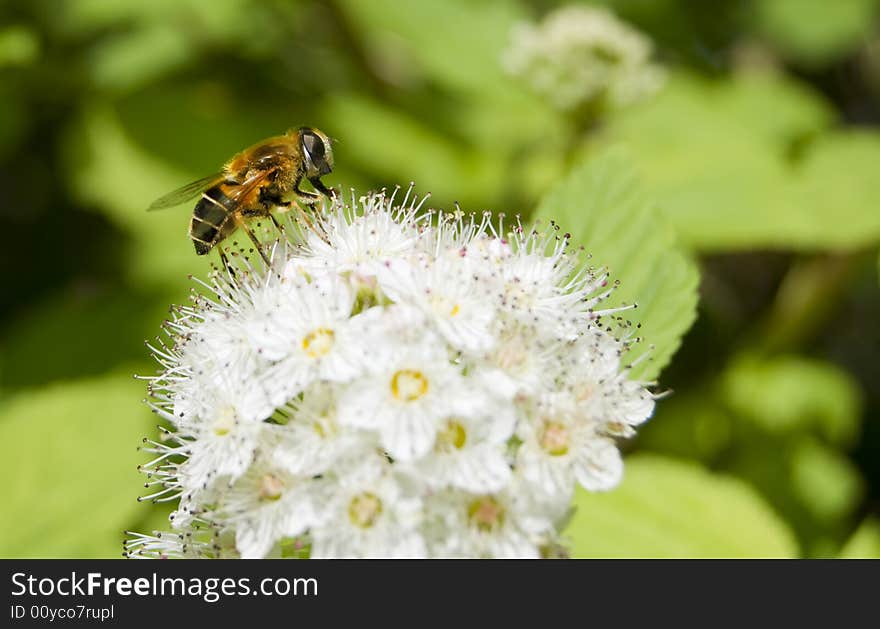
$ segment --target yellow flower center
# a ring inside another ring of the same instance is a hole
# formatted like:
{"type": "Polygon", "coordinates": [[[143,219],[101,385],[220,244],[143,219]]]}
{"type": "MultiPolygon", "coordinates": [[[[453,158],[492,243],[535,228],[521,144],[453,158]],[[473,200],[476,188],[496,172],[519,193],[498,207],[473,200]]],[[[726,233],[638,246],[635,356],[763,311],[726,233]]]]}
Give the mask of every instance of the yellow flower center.
{"type": "Polygon", "coordinates": [[[328,328],[317,328],[305,336],[302,341],[302,350],[311,358],[317,358],[327,354],[332,348],[335,342],[335,334],[333,330],[328,328]]]}
{"type": "Polygon", "coordinates": [[[504,507],[490,495],[477,499],[470,503],[468,510],[468,519],[471,525],[484,532],[490,532],[499,528],[504,523],[505,511],[504,507]]]}
{"type": "Polygon", "coordinates": [[[282,497],[284,486],[282,481],[276,476],[270,473],[267,473],[261,478],[259,486],[259,499],[266,501],[276,501],[282,497]]]}
{"type": "Polygon", "coordinates": [[[437,435],[435,446],[435,450],[439,452],[449,452],[462,449],[467,441],[467,435],[465,427],[455,419],[448,419],[437,435]]]}
{"type": "Polygon", "coordinates": [[[454,317],[459,313],[461,309],[459,304],[454,302],[447,298],[439,295],[434,295],[431,301],[432,309],[438,314],[442,316],[454,317]]]}
{"type": "Polygon", "coordinates": [[[337,426],[333,415],[328,414],[316,417],[312,424],[314,430],[322,439],[330,438],[336,435],[337,431],[337,426]]]}
{"type": "Polygon", "coordinates": [[[218,414],[214,422],[213,427],[214,434],[218,436],[224,436],[230,433],[234,427],[235,423],[235,411],[230,405],[222,409],[218,414]]]}
{"type": "Polygon", "coordinates": [[[548,421],[544,425],[540,440],[540,445],[546,452],[552,456],[561,456],[567,454],[569,450],[570,432],[566,426],[558,422],[548,421]]]}
{"type": "Polygon", "coordinates": [[[422,397],[428,392],[429,386],[428,380],[423,373],[417,370],[404,369],[396,372],[392,377],[390,385],[392,394],[395,399],[407,402],[412,402],[422,397]]]}
{"type": "Polygon", "coordinates": [[[350,519],[353,524],[361,528],[369,528],[374,525],[376,521],[382,513],[383,508],[381,500],[374,494],[369,492],[364,492],[354,497],[351,501],[348,508],[348,514],[350,519]]]}

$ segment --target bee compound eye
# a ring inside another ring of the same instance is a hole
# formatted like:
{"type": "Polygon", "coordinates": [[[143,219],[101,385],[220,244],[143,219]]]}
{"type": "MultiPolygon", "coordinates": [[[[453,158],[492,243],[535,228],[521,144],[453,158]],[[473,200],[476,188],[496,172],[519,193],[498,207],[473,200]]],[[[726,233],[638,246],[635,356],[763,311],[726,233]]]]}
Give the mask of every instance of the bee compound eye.
{"type": "Polygon", "coordinates": [[[316,134],[310,131],[303,132],[302,138],[303,146],[313,163],[317,163],[323,160],[325,152],[323,140],[316,134]]]}

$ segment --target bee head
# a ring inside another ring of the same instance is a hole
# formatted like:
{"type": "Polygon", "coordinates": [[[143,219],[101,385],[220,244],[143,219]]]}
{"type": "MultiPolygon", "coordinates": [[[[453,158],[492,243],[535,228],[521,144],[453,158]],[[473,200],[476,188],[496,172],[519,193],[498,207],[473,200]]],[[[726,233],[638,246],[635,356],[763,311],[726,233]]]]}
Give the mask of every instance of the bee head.
{"type": "Polygon", "coordinates": [[[301,150],[307,178],[314,178],[329,174],[333,167],[333,157],[330,139],[324,133],[317,129],[309,127],[303,127],[298,130],[301,150]]]}

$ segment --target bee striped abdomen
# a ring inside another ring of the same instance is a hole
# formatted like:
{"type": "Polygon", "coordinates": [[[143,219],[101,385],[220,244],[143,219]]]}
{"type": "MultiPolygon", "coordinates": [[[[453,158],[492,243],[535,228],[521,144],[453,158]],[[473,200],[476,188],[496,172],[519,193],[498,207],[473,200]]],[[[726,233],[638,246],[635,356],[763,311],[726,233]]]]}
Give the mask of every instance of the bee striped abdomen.
{"type": "Polygon", "coordinates": [[[190,235],[198,255],[205,255],[235,227],[232,217],[235,206],[233,199],[226,195],[223,189],[226,184],[218,184],[204,192],[194,209],[190,225],[190,235]]]}

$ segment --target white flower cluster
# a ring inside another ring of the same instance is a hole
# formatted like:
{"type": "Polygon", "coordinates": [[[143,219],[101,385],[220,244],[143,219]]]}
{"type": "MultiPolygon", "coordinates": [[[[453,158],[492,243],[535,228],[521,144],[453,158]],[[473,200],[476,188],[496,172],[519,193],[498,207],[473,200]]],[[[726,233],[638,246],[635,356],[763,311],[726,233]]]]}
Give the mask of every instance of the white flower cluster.
{"type": "Polygon", "coordinates": [[[654,397],[642,384],[629,379],[624,359],[628,330],[617,309],[596,309],[611,291],[605,271],[583,267],[580,257],[556,231],[526,232],[517,224],[506,234],[502,222],[420,210],[421,204],[408,193],[401,204],[379,192],[346,204],[334,200],[316,228],[297,233],[292,222],[271,250],[271,269],[259,269],[242,259],[232,271],[216,272],[207,296],[199,296],[166,324],[170,340],[153,348],[164,370],[150,382],[152,407],[174,427],[145,448],[156,456],[144,469],[156,491],[147,499],[179,501],[170,533],[132,536],[126,544],[129,556],[330,557],[539,557],[554,554],[576,483],[591,491],[612,489],[621,479],[622,463],[614,438],[627,436],[653,412],[654,397]]]}
{"type": "Polygon", "coordinates": [[[525,80],[535,92],[547,98],[559,109],[568,111],[577,109],[627,105],[653,93],[660,88],[665,78],[662,68],[651,62],[652,44],[645,36],[619,20],[609,11],[603,8],[574,5],[560,8],[552,12],[539,24],[519,24],[514,29],[511,43],[502,60],[509,73],[525,80]]]}

